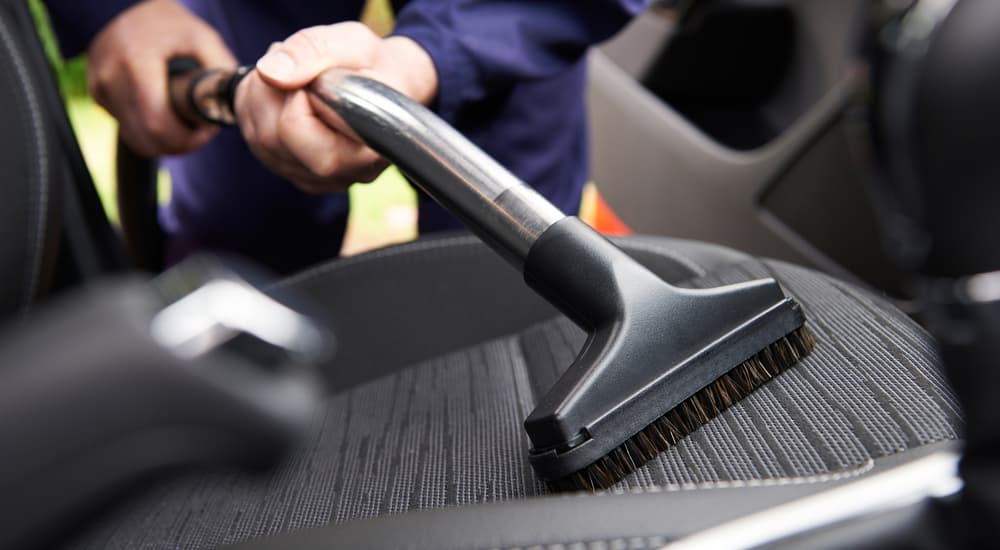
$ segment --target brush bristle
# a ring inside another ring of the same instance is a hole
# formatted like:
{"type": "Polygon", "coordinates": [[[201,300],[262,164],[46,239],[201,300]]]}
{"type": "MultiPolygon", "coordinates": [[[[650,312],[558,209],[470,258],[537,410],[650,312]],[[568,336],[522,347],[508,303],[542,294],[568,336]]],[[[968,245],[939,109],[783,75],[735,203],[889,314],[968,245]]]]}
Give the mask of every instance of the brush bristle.
{"type": "Polygon", "coordinates": [[[596,491],[609,488],[684,438],[776,376],[794,365],[814,348],[815,340],[810,331],[803,325],[754,355],[687,399],[606,455],[585,468],[561,479],[549,483],[552,488],[559,491],[572,490],[596,491]]]}

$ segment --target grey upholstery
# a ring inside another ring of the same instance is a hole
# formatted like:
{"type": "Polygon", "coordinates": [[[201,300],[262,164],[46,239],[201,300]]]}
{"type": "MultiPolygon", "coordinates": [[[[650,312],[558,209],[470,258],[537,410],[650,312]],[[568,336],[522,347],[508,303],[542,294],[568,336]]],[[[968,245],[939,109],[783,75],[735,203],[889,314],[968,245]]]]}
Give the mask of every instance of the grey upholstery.
{"type": "Polygon", "coordinates": [[[253,475],[206,472],[179,476],[120,506],[69,546],[79,548],[203,548],[279,534],[252,547],[339,547],[380,547],[403,539],[420,548],[469,547],[498,548],[579,543],[581,548],[645,548],[749,509],[865,474],[885,460],[902,460],[957,437],[960,422],[958,406],[940,374],[928,336],[900,312],[866,292],[817,273],[778,262],[762,262],[719,247],[665,239],[626,239],[622,245],[668,280],[704,287],[772,274],[803,304],[819,345],[810,357],[602,496],[550,497],[527,465],[522,419],[583,343],[581,332],[536,300],[512,272],[472,238],[450,237],[401,246],[321,267],[287,283],[328,306],[344,345],[339,359],[328,367],[333,392],[316,416],[311,436],[304,446],[274,471],[253,475]],[[551,520],[526,530],[489,524],[494,508],[500,521],[530,515],[551,520]],[[435,529],[407,535],[406,530],[421,529],[419,519],[405,519],[421,509],[435,529]],[[319,526],[329,527],[284,539],[280,534],[319,526]],[[580,530],[581,517],[601,517],[580,530]],[[485,524],[480,535],[471,519],[485,524]]]}
{"type": "MultiPolygon", "coordinates": [[[[372,549],[404,548],[434,550],[459,550],[481,548],[548,550],[632,550],[660,548],[666,542],[767,508],[789,502],[854,479],[854,477],[799,479],[795,482],[705,487],[665,486],[659,491],[607,493],[595,497],[549,496],[473,506],[443,508],[360,520],[267,537],[233,546],[233,550],[277,550],[291,548],[302,550],[333,548],[372,549]]],[[[873,460],[870,472],[875,474],[928,453],[954,447],[948,442],[873,460]]]]}
{"type": "MultiPolygon", "coordinates": [[[[0,17],[0,78],[5,84],[0,89],[0,128],[0,164],[3,168],[0,183],[3,193],[0,202],[0,283],[0,317],[23,311],[44,290],[51,272],[55,251],[54,241],[57,237],[55,226],[59,205],[54,188],[59,180],[58,173],[53,173],[53,158],[58,142],[52,131],[42,104],[43,86],[34,70],[37,66],[13,13],[3,13],[0,17]]],[[[6,12],[17,11],[9,3],[4,3],[0,9],[6,12]]]]}

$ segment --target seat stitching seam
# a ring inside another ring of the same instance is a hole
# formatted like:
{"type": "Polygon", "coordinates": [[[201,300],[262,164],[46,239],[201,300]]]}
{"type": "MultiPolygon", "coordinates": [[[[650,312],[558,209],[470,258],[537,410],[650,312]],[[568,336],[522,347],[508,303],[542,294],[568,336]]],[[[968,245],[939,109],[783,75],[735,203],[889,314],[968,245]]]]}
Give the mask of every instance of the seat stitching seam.
{"type": "MultiPolygon", "coordinates": [[[[18,80],[25,87],[17,89],[24,91],[28,105],[28,116],[34,140],[26,142],[29,147],[34,146],[36,154],[31,156],[37,160],[36,170],[29,170],[29,184],[33,189],[37,183],[38,201],[28,201],[36,207],[29,210],[29,216],[34,218],[35,231],[29,233],[30,242],[28,254],[31,259],[27,262],[23,290],[25,294],[21,312],[26,311],[35,295],[41,266],[41,244],[45,209],[48,202],[48,188],[47,157],[44,145],[43,128],[38,119],[39,105],[30,88],[32,82],[23,60],[18,51],[7,22],[0,17],[0,37],[11,54],[14,69],[18,74],[18,80]]],[[[29,218],[28,225],[33,225],[29,218]]]]}
{"type": "Polygon", "coordinates": [[[787,477],[752,480],[741,480],[658,485],[645,488],[638,487],[605,491],[597,494],[638,494],[700,490],[768,487],[793,486],[827,483],[856,478],[873,470],[875,464],[874,459],[870,458],[855,468],[828,473],[805,476],[787,477]]]}
{"type": "Polygon", "coordinates": [[[600,543],[606,545],[613,545],[619,543],[629,544],[631,542],[638,540],[642,541],[644,545],[648,547],[653,546],[659,547],[666,543],[668,537],[664,535],[637,535],[639,536],[627,537],[623,536],[611,538],[603,538],[580,540],[575,540],[537,544],[510,546],[494,549],[497,550],[525,550],[529,548],[539,548],[549,550],[559,549],[574,545],[592,545],[596,543],[600,543]]]}

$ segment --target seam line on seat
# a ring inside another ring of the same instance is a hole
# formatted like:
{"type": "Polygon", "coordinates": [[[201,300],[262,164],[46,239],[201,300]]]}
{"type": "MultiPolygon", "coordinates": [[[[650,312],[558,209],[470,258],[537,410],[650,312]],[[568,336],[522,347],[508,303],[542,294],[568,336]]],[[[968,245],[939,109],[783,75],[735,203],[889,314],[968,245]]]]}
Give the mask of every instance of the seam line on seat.
{"type": "Polygon", "coordinates": [[[754,480],[741,480],[693,483],[654,485],[646,488],[629,488],[605,491],[597,494],[640,494],[699,490],[744,488],[793,486],[826,483],[855,478],[871,471],[874,467],[874,460],[870,458],[855,468],[828,473],[807,476],[774,478],[754,480]]]}
{"type": "Polygon", "coordinates": [[[620,537],[569,541],[553,543],[546,543],[514,546],[502,547],[495,547],[491,550],[570,550],[575,547],[579,549],[579,546],[592,547],[598,544],[605,548],[621,548],[625,550],[640,550],[648,548],[659,548],[667,544],[670,539],[662,535],[648,536],[620,537]]]}
{"type": "Polygon", "coordinates": [[[44,129],[38,118],[40,109],[32,89],[32,81],[23,59],[18,50],[9,26],[4,18],[0,18],[0,35],[13,60],[13,66],[19,77],[17,81],[24,85],[16,88],[25,94],[28,105],[28,116],[34,140],[27,142],[29,146],[34,145],[37,154],[32,155],[37,161],[36,170],[29,170],[29,196],[37,183],[37,202],[31,201],[36,207],[33,211],[29,211],[29,226],[34,225],[36,231],[29,231],[30,242],[25,277],[23,284],[24,300],[21,306],[22,313],[26,311],[38,291],[37,287],[41,264],[42,253],[41,248],[45,212],[48,201],[48,191],[47,187],[48,177],[47,168],[48,164],[44,143],[44,129]]]}

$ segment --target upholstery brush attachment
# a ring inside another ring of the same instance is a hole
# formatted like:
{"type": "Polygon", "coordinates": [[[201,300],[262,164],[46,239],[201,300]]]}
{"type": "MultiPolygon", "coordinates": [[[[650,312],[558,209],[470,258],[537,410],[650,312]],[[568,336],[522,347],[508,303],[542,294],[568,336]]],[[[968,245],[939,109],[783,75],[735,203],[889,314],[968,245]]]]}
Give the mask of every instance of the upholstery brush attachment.
{"type": "Polygon", "coordinates": [[[767,382],[795,364],[816,345],[808,328],[803,325],[776,341],[692,395],[590,465],[556,480],[549,480],[549,486],[558,491],[588,490],[595,491],[610,487],[665,451],[767,382]]]}
{"type": "Polygon", "coordinates": [[[590,333],[582,352],[524,422],[533,446],[529,458],[537,473],[556,490],[601,490],[613,485],[794,364],[813,349],[815,343],[799,305],[784,294],[773,278],[710,289],[691,290],[671,286],[574,218],[568,218],[551,227],[531,249],[524,267],[526,281],[590,333]]]}
{"type": "Polygon", "coordinates": [[[776,280],[766,279],[712,289],[692,290],[671,286],[577,219],[565,215],[427,109],[382,84],[335,68],[319,76],[310,86],[310,101],[320,118],[335,126],[345,122],[364,142],[391,160],[428,194],[465,222],[479,237],[523,273],[526,283],[590,334],[576,360],[524,422],[533,446],[528,457],[537,473],[555,486],[597,490],[614,484],[809,353],[814,344],[799,305],[784,295],[776,280]]]}

